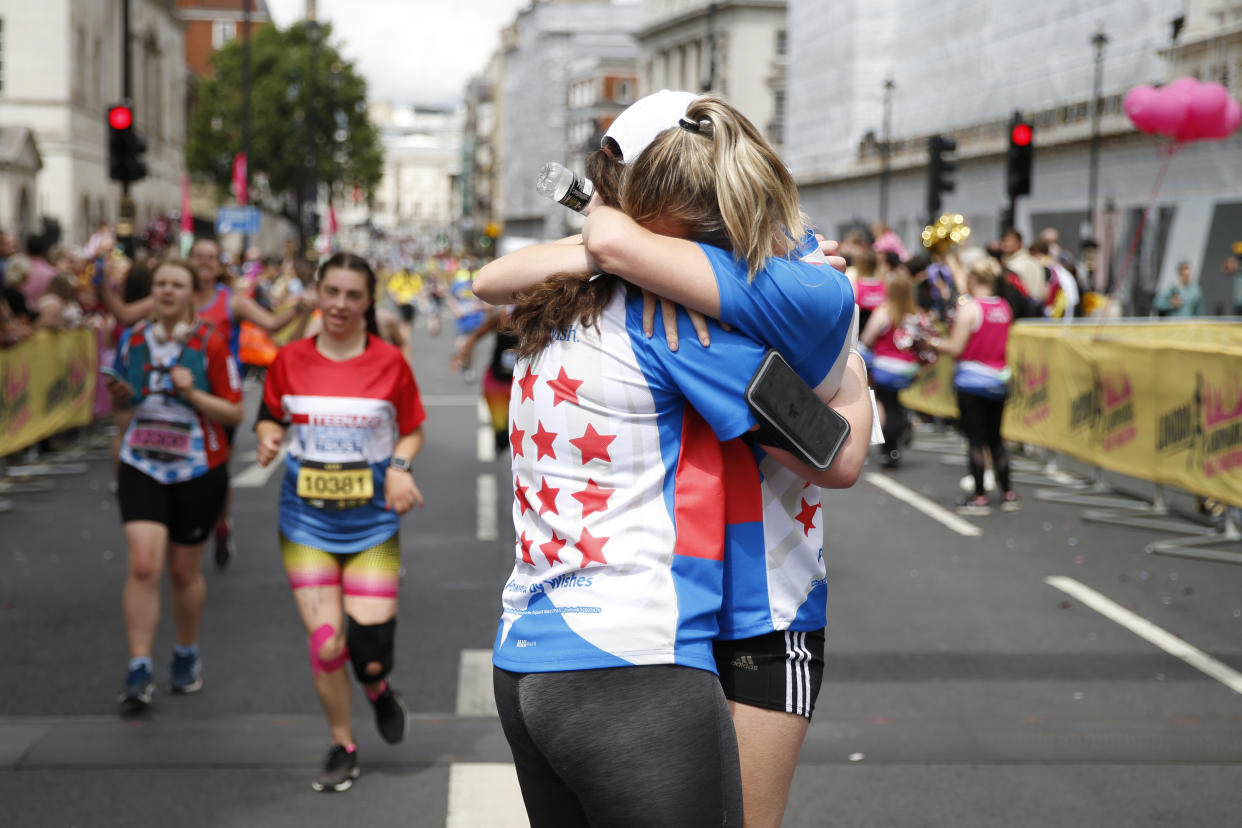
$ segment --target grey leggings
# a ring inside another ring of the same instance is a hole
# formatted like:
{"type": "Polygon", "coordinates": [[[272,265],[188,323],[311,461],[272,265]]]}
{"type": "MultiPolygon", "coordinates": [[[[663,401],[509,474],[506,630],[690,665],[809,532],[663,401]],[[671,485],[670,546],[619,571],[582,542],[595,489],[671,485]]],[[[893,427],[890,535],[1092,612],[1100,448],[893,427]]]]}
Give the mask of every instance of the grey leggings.
{"type": "Polygon", "coordinates": [[[740,773],[736,739],[727,703],[715,674],[674,664],[630,667],[545,673],[514,673],[494,667],[495,696],[501,723],[511,747],[531,828],[622,827],[714,828],[743,825],[740,773]]]}

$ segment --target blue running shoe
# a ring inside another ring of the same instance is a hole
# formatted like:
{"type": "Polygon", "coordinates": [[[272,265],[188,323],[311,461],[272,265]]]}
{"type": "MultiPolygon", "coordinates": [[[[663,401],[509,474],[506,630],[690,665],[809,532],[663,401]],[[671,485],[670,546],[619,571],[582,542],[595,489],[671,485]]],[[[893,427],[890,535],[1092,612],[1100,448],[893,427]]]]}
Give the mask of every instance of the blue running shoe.
{"type": "Polygon", "coordinates": [[[187,694],[196,692],[202,688],[201,660],[197,654],[189,655],[174,654],[171,664],[171,677],[170,688],[173,693],[180,694],[187,694]]]}
{"type": "Polygon", "coordinates": [[[154,688],[150,669],[144,666],[129,669],[123,691],[118,698],[122,715],[134,715],[143,713],[148,709],[151,703],[154,688]]]}

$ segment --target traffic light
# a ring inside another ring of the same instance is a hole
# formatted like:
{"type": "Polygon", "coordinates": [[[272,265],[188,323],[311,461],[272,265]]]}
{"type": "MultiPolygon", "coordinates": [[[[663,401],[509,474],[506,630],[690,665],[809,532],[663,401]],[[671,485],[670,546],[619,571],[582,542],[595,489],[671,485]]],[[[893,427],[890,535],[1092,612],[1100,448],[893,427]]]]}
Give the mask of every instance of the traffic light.
{"type": "Polygon", "coordinates": [[[1033,141],[1034,129],[1033,124],[1023,119],[1020,113],[1015,112],[1010,125],[1007,159],[1007,194],[1011,200],[1018,196],[1029,195],[1032,191],[1032,172],[1034,149],[1033,141]]]}
{"type": "Polygon", "coordinates": [[[955,184],[952,175],[957,168],[956,159],[948,156],[957,149],[956,141],[941,135],[933,135],[928,140],[929,157],[927,191],[927,212],[933,222],[941,207],[941,193],[955,191],[955,184]]]}
{"type": "Polygon", "coordinates": [[[111,179],[126,183],[140,180],[147,175],[147,168],[142,156],[147,148],[145,140],[135,132],[132,107],[126,102],[109,107],[107,114],[107,120],[109,132],[109,170],[111,179]]]}

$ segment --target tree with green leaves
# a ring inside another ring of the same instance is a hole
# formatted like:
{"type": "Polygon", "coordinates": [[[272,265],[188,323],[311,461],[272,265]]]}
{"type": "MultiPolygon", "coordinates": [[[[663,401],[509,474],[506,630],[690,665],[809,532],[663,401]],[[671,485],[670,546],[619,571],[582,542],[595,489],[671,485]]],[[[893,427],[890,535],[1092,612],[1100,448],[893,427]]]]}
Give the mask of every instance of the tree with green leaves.
{"type": "MultiPolygon", "coordinates": [[[[324,24],[301,22],[283,30],[269,24],[255,30],[251,42],[250,71],[251,83],[249,168],[252,177],[263,175],[273,193],[293,195],[299,208],[285,212],[297,220],[304,198],[314,198],[314,185],[328,185],[335,194],[356,185],[369,194],[382,176],[382,151],[378,132],[367,116],[366,82],[330,43],[331,27],[324,24]]],[[[189,122],[187,165],[192,174],[210,178],[225,194],[231,181],[233,158],[243,147],[242,88],[243,46],[238,38],[217,51],[212,58],[213,74],[197,86],[189,122]]]]}

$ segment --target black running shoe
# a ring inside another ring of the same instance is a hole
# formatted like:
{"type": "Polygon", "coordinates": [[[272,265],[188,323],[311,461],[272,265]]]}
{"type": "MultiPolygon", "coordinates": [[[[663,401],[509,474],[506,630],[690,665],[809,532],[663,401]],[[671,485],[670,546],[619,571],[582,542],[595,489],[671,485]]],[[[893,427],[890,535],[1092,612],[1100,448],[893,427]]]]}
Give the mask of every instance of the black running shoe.
{"type": "Polygon", "coordinates": [[[348,790],[359,775],[356,750],[350,751],[345,746],[333,744],[325,758],[323,769],[312,782],[313,790],[323,792],[342,792],[348,790]]]}
{"type": "Polygon", "coordinates": [[[130,669],[127,675],[123,691],[118,697],[118,701],[122,715],[138,715],[146,711],[151,703],[154,689],[151,670],[141,666],[130,669]]]}
{"type": "Polygon", "coordinates": [[[225,570],[236,556],[236,548],[232,528],[231,519],[223,523],[225,530],[221,532],[218,525],[215,534],[213,556],[215,567],[219,570],[225,570]]]}
{"type": "Polygon", "coordinates": [[[393,744],[401,742],[406,736],[408,725],[408,711],[400,695],[392,688],[391,684],[387,684],[383,692],[371,702],[374,709],[377,729],[382,738],[388,743],[393,744]]]}

